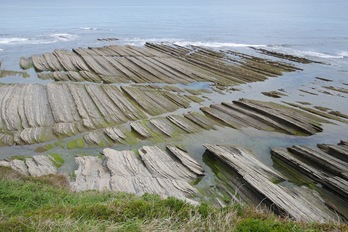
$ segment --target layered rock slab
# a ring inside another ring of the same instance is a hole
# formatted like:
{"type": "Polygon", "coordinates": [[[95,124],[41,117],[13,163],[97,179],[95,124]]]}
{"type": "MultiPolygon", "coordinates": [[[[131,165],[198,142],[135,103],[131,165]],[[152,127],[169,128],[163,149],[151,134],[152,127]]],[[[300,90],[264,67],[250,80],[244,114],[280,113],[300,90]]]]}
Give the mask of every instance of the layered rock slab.
{"type": "MultiPolygon", "coordinates": [[[[283,161],[288,165],[292,167],[321,184],[335,194],[348,202],[348,163],[345,157],[348,155],[348,146],[343,144],[333,145],[318,145],[322,150],[305,146],[294,146],[286,148],[274,148],[271,152],[273,157],[277,158],[283,161]],[[336,146],[342,154],[337,153],[336,146]]],[[[347,219],[348,215],[346,215],[347,219]]]]}
{"type": "Polygon", "coordinates": [[[209,107],[202,107],[201,110],[206,114],[216,119],[233,128],[239,129],[245,127],[252,127],[256,129],[270,131],[278,131],[286,134],[301,135],[311,135],[322,131],[321,124],[323,122],[329,122],[321,118],[287,106],[275,103],[246,99],[241,99],[237,101],[229,102],[224,102],[220,104],[214,104],[209,107]]]}
{"type": "Polygon", "coordinates": [[[36,155],[31,158],[26,158],[23,160],[16,159],[8,161],[4,160],[0,162],[0,166],[4,166],[9,167],[17,171],[21,174],[26,175],[37,177],[52,174],[57,174],[58,170],[57,168],[49,157],[44,155],[36,155]]]}
{"type": "Polygon", "coordinates": [[[21,64],[23,68],[31,66],[26,63],[31,62],[37,72],[39,77],[45,79],[49,78],[59,81],[85,81],[109,83],[125,83],[129,82],[142,83],[154,82],[174,84],[186,84],[196,82],[212,82],[222,85],[232,85],[256,81],[262,81],[270,77],[280,75],[284,72],[289,72],[299,70],[299,69],[291,65],[231,51],[214,51],[206,48],[194,46],[188,46],[184,47],[173,44],[161,43],[146,43],[145,47],[123,46],[115,46],[117,45],[91,48],[76,48],[71,51],[65,50],[56,50],[52,53],[46,53],[32,56],[28,59],[21,59],[21,64]]]}
{"type": "Polygon", "coordinates": [[[146,193],[158,194],[163,197],[173,196],[181,199],[185,199],[198,193],[196,189],[188,183],[198,177],[198,175],[203,175],[203,170],[201,166],[186,154],[181,155],[178,159],[174,153],[168,153],[155,146],[145,146],[138,150],[139,156],[130,150],[119,151],[107,148],[103,150],[104,160],[97,157],[87,156],[77,157],[76,161],[79,166],[75,172],[76,176],[76,180],[70,184],[75,191],[80,191],[92,189],[103,190],[107,190],[131,193],[139,195],[146,193]],[[181,160],[191,160],[192,165],[184,164],[181,160]],[[195,169],[191,168],[194,162],[195,169]]]}
{"type": "Polygon", "coordinates": [[[277,213],[284,215],[287,215],[299,221],[316,221],[323,222],[333,220],[336,215],[324,207],[321,206],[321,200],[312,196],[312,194],[302,188],[291,189],[272,183],[275,181],[279,181],[283,179],[281,175],[272,170],[253,157],[251,153],[243,148],[225,145],[205,145],[210,155],[212,155],[221,162],[228,168],[232,169],[242,180],[240,188],[235,191],[246,191],[251,192],[253,197],[260,202],[257,204],[265,204],[277,213]]]}
{"type": "MultiPolygon", "coordinates": [[[[318,133],[322,131],[322,123],[329,123],[329,121],[301,110],[286,105],[270,102],[260,101],[249,99],[239,99],[241,100],[230,102],[224,102],[220,104],[215,104],[205,107],[200,108],[204,114],[197,112],[189,112],[182,115],[171,115],[164,117],[154,117],[148,120],[137,121],[130,123],[131,129],[145,139],[150,139],[154,137],[167,138],[196,133],[206,130],[216,129],[224,126],[239,129],[250,127],[260,130],[276,132],[293,135],[307,136],[318,133]]],[[[101,131],[94,133],[94,137],[98,137],[100,141],[104,140],[105,134],[101,131]]],[[[90,139],[85,142],[90,143],[90,139]]]]}
{"type": "MultiPolygon", "coordinates": [[[[32,84],[24,85],[20,84],[4,85],[0,85],[0,145],[18,145],[39,143],[79,134],[87,131],[91,131],[123,124],[127,122],[146,118],[150,115],[156,115],[174,111],[183,107],[189,107],[191,102],[190,98],[184,98],[176,94],[163,90],[156,90],[147,86],[129,87],[124,87],[123,90],[111,85],[95,84],[63,83],[50,83],[47,85],[32,84]]],[[[93,141],[96,136],[89,136],[88,141],[93,141]]]]}

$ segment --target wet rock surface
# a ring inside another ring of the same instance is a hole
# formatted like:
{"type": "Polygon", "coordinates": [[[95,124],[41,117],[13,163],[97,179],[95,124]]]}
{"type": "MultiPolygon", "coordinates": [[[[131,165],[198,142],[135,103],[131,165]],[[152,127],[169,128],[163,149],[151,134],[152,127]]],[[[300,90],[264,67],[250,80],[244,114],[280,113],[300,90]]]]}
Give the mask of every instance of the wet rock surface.
{"type": "Polygon", "coordinates": [[[273,148],[271,152],[272,156],[282,161],[288,165],[312,179],[316,182],[321,184],[325,188],[343,200],[342,206],[334,209],[344,218],[348,219],[348,211],[343,209],[346,208],[348,204],[347,200],[348,198],[348,164],[347,160],[348,154],[348,147],[344,142],[336,145],[334,144],[318,144],[319,149],[314,147],[300,146],[294,146],[286,148],[273,148]]]}
{"type": "Polygon", "coordinates": [[[40,78],[45,79],[50,78],[57,81],[84,81],[110,83],[125,83],[129,82],[142,83],[152,83],[159,82],[180,84],[185,84],[198,81],[203,82],[212,82],[221,85],[232,85],[256,81],[261,81],[274,76],[280,75],[284,72],[289,72],[299,70],[299,69],[289,64],[278,63],[262,58],[255,57],[231,51],[227,52],[220,52],[200,47],[196,47],[192,46],[184,47],[172,44],[164,44],[146,43],[145,47],[123,46],[119,46],[113,45],[95,48],[78,48],[71,51],[65,50],[56,50],[52,53],[47,53],[39,55],[34,55],[29,59],[21,59],[21,67],[28,67],[27,62],[31,59],[32,63],[40,78]]]}
{"type": "Polygon", "coordinates": [[[335,214],[328,209],[322,206],[322,201],[321,197],[313,195],[312,191],[306,188],[302,187],[291,189],[285,187],[274,183],[276,181],[284,180],[283,176],[270,169],[253,157],[251,153],[243,148],[225,145],[205,145],[210,155],[212,155],[226,166],[226,171],[227,173],[229,168],[236,172],[237,178],[227,181],[228,185],[233,186],[239,195],[250,199],[244,199],[247,201],[252,201],[258,205],[264,204],[277,213],[283,215],[287,215],[299,221],[318,221],[323,222],[333,220],[335,219],[335,214]]]}
{"type": "Polygon", "coordinates": [[[262,130],[277,131],[288,134],[300,135],[298,134],[307,135],[311,135],[322,131],[320,123],[326,121],[324,120],[293,108],[289,108],[283,105],[274,103],[245,99],[241,99],[238,101],[233,101],[233,103],[225,102],[221,104],[216,104],[209,107],[201,108],[202,111],[212,117],[217,119],[234,128],[251,127],[262,130]]]}
{"type": "Polygon", "coordinates": [[[323,63],[321,62],[312,60],[305,58],[292,55],[281,53],[260,48],[252,48],[255,50],[263,54],[265,54],[271,56],[277,57],[283,59],[291,61],[295,61],[295,62],[307,64],[312,63],[323,63]]]}

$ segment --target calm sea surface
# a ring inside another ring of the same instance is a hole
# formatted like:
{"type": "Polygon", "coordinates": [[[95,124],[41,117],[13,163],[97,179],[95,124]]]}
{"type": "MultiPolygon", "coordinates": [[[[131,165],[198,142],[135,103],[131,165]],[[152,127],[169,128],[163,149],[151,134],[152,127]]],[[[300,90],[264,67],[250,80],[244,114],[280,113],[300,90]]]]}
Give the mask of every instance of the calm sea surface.
{"type": "Polygon", "coordinates": [[[179,0],[175,1],[159,0],[138,1],[114,0],[89,1],[61,0],[57,1],[37,0],[33,1],[19,0],[1,0],[0,29],[0,56],[3,62],[3,67],[10,68],[18,67],[18,56],[28,55],[45,51],[51,51],[56,48],[63,48],[106,45],[106,42],[99,42],[95,39],[112,37],[120,39],[117,43],[140,45],[147,41],[169,41],[181,44],[192,44],[215,47],[241,47],[251,45],[264,45],[278,50],[303,56],[315,57],[340,60],[348,59],[348,0],[317,0],[296,0],[286,1],[268,0],[264,1],[248,0],[210,0],[179,0]]]}

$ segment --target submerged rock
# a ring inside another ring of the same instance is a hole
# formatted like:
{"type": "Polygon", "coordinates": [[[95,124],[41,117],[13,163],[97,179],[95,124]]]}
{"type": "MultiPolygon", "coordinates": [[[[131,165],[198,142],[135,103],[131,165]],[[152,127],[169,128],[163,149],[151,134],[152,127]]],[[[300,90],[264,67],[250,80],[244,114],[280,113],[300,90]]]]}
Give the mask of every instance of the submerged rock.
{"type": "Polygon", "coordinates": [[[281,98],[283,96],[287,96],[287,95],[281,92],[277,91],[271,91],[267,92],[261,92],[263,95],[275,98],[281,98]]]}
{"type": "Polygon", "coordinates": [[[307,64],[311,63],[315,63],[324,64],[324,63],[312,60],[305,58],[292,55],[282,53],[268,50],[260,48],[254,48],[253,46],[253,49],[263,54],[264,54],[280,58],[296,62],[301,63],[307,64]]]}

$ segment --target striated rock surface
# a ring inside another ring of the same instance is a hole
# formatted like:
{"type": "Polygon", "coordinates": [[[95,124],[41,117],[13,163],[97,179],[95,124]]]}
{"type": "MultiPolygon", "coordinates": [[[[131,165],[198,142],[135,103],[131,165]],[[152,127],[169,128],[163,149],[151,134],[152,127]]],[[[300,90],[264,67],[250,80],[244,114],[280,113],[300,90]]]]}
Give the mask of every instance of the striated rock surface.
{"type": "MultiPolygon", "coordinates": [[[[29,144],[39,143],[52,140],[63,137],[67,137],[85,132],[103,128],[112,127],[132,121],[146,118],[150,115],[156,115],[174,111],[183,107],[188,107],[192,101],[188,98],[183,98],[176,94],[163,90],[156,90],[149,87],[125,87],[121,89],[115,86],[108,85],[92,84],[62,83],[51,83],[46,86],[35,84],[21,85],[23,84],[5,85],[0,85],[0,145],[29,144]]],[[[93,134],[86,136],[86,141],[99,144],[95,137],[93,134]]],[[[110,131],[106,130],[107,135],[110,131]]]]}
{"type": "MultiPolygon", "coordinates": [[[[202,107],[201,110],[204,114],[197,112],[191,112],[180,115],[171,115],[164,117],[155,117],[148,120],[144,120],[130,123],[130,128],[146,140],[152,137],[159,137],[164,139],[168,137],[174,137],[187,134],[198,133],[204,130],[209,130],[224,126],[238,129],[246,127],[252,127],[259,130],[272,131],[294,135],[306,136],[318,133],[322,131],[322,123],[329,123],[329,121],[315,115],[310,114],[306,112],[286,105],[269,102],[260,101],[248,99],[241,99],[232,103],[226,102],[219,104],[214,104],[207,107],[202,107]]],[[[95,141],[104,141],[105,137],[104,133],[100,131],[93,133],[94,141],[87,136],[85,139],[88,144],[101,144],[95,141]]],[[[122,143],[121,139],[113,139],[115,143],[122,143]]],[[[107,128],[103,131],[109,131],[111,128],[107,128]]]]}
{"type": "Polygon", "coordinates": [[[274,76],[280,75],[284,72],[289,72],[299,70],[299,69],[289,64],[271,61],[263,58],[248,55],[231,51],[224,52],[220,51],[214,51],[203,47],[189,46],[183,47],[178,45],[162,43],[146,43],[145,47],[121,46],[114,45],[101,47],[89,48],[76,48],[71,51],[65,50],[56,50],[52,53],[46,53],[32,56],[29,59],[21,58],[21,66],[24,68],[30,68],[29,61],[31,61],[40,78],[46,79],[49,78],[59,81],[84,81],[110,83],[125,83],[129,82],[140,83],[156,82],[188,84],[199,81],[204,82],[212,82],[222,85],[232,85],[256,81],[261,81],[274,76]]]}
{"type": "Polygon", "coordinates": [[[183,199],[198,193],[196,189],[187,182],[196,179],[199,175],[203,175],[204,171],[200,165],[185,153],[180,155],[181,159],[176,158],[175,154],[166,152],[155,146],[145,146],[138,150],[139,155],[129,150],[119,151],[107,148],[103,150],[105,160],[95,157],[87,156],[81,157],[77,157],[76,161],[79,166],[75,172],[76,176],[76,180],[70,184],[75,191],[80,191],[92,189],[103,190],[108,190],[131,193],[139,195],[146,193],[160,194],[163,197],[172,196],[183,199]],[[186,160],[185,165],[179,160],[186,160]],[[186,163],[190,160],[191,164],[186,163]]]}
{"type": "MultiPolygon", "coordinates": [[[[211,90],[183,89],[173,85],[162,87],[162,83],[175,84],[187,84],[197,82],[210,82],[222,88],[228,86],[264,80],[300,69],[288,63],[274,61],[263,58],[232,51],[214,51],[206,48],[193,46],[181,46],[165,43],[147,43],[144,47],[122,46],[115,45],[91,48],[78,48],[70,50],[57,49],[50,53],[38,54],[21,60],[22,68],[33,66],[39,77],[45,79],[50,78],[58,82],[50,83],[46,85],[34,84],[5,84],[0,86],[0,146],[20,145],[40,143],[80,134],[87,144],[107,146],[125,140],[112,130],[123,123],[145,139],[152,137],[152,127],[156,128],[162,133],[170,137],[179,134],[190,134],[205,130],[214,129],[222,124],[233,128],[252,127],[262,130],[276,131],[296,135],[311,135],[321,131],[320,120],[279,105],[244,99],[230,103],[215,104],[201,109],[208,117],[197,112],[186,112],[182,115],[167,115],[167,113],[190,108],[192,103],[204,101],[195,94],[211,93],[211,90]],[[130,83],[160,83],[151,85],[126,84],[119,87],[106,83],[130,83]],[[134,121],[149,119],[152,125],[150,129],[134,121]],[[163,116],[159,118],[150,118],[159,115],[163,116]]],[[[330,119],[338,118],[330,114],[330,119]]]]}
{"type": "Polygon", "coordinates": [[[327,121],[299,110],[276,103],[245,99],[241,99],[232,103],[224,102],[221,104],[216,104],[206,107],[201,108],[202,111],[210,116],[219,120],[233,128],[252,127],[261,130],[276,131],[288,134],[301,135],[311,135],[322,131],[321,125],[320,123],[327,121]]]}
{"type": "Polygon", "coordinates": [[[305,64],[312,63],[322,63],[317,61],[316,61],[305,58],[292,55],[288,54],[285,54],[260,48],[252,48],[256,51],[266,55],[272,56],[283,59],[296,62],[305,64]]]}
{"type": "MultiPolygon", "coordinates": [[[[281,104],[245,99],[202,107],[201,110],[204,114],[197,112],[189,112],[182,115],[169,115],[165,117],[158,117],[147,119],[148,115],[156,115],[174,111],[186,106],[183,101],[190,105],[190,100],[179,95],[162,89],[158,90],[148,86],[134,87],[121,87],[95,84],[51,83],[46,86],[38,85],[2,85],[0,95],[0,130],[0,145],[30,144],[39,143],[65,137],[81,134],[87,144],[103,146],[107,146],[117,143],[122,143],[127,140],[129,129],[122,129],[128,122],[132,130],[136,132],[145,139],[150,138],[155,134],[163,134],[169,137],[185,134],[198,133],[203,130],[215,129],[219,126],[226,126],[234,128],[252,127],[260,130],[273,131],[295,135],[311,135],[322,131],[321,123],[329,122],[314,115],[304,112],[302,108],[298,109],[281,104]],[[149,121],[151,125],[147,126],[149,121]]],[[[334,120],[347,122],[342,118],[319,111],[318,115],[334,120]]]]}
{"type": "Polygon", "coordinates": [[[205,145],[210,155],[212,155],[225,165],[235,171],[236,173],[241,179],[239,187],[236,191],[244,192],[245,196],[250,196],[254,198],[254,202],[258,204],[264,204],[277,213],[289,216],[299,221],[314,221],[325,222],[335,219],[335,214],[328,209],[322,206],[322,199],[318,196],[314,196],[307,188],[300,188],[290,189],[273,183],[274,181],[278,181],[284,179],[281,175],[273,171],[254,158],[247,150],[238,147],[217,145],[205,145]]]}
{"type": "Polygon", "coordinates": [[[28,168],[29,175],[36,177],[37,176],[41,176],[51,174],[56,174],[57,172],[57,168],[47,156],[43,155],[35,155],[37,156],[33,156],[33,158],[27,158],[25,161],[26,164],[28,168]]]}
{"type": "Polygon", "coordinates": [[[343,198],[344,199],[348,199],[348,163],[345,158],[348,154],[347,145],[340,144],[338,145],[318,145],[324,152],[318,149],[302,146],[293,146],[286,149],[282,148],[274,148],[271,153],[275,157],[282,160],[287,164],[291,166],[307,176],[313,179],[343,198]],[[335,149],[330,149],[330,147],[339,147],[340,151],[342,155],[338,155],[335,149]]]}
{"type": "Polygon", "coordinates": [[[87,156],[80,157],[76,157],[74,161],[78,164],[78,168],[75,172],[76,177],[74,182],[70,183],[73,190],[78,191],[89,190],[93,189],[101,191],[104,190],[110,190],[110,185],[109,181],[111,176],[109,170],[103,165],[103,161],[97,157],[87,156]]]}
{"type": "Polygon", "coordinates": [[[23,160],[14,159],[10,161],[0,161],[0,166],[10,167],[15,170],[24,175],[27,175],[37,177],[52,174],[56,174],[58,171],[57,167],[52,162],[50,157],[43,155],[36,155],[31,158],[25,158],[24,162],[23,160]]]}
{"type": "Polygon", "coordinates": [[[348,146],[342,142],[336,145],[334,144],[318,144],[318,146],[321,150],[314,148],[303,146],[294,146],[286,148],[274,148],[271,152],[273,158],[281,160],[284,164],[289,166],[313,180],[316,183],[322,184],[323,189],[331,193],[329,195],[334,195],[336,200],[335,201],[340,203],[333,204],[330,200],[325,200],[324,203],[335,211],[341,218],[348,219],[348,213],[347,209],[348,205],[348,168],[348,163],[346,158],[348,154],[348,146]]]}
{"type": "Polygon", "coordinates": [[[187,152],[177,147],[173,146],[167,146],[167,149],[179,159],[185,167],[186,167],[197,175],[201,176],[205,175],[204,172],[205,172],[201,165],[187,154],[187,152]]]}

